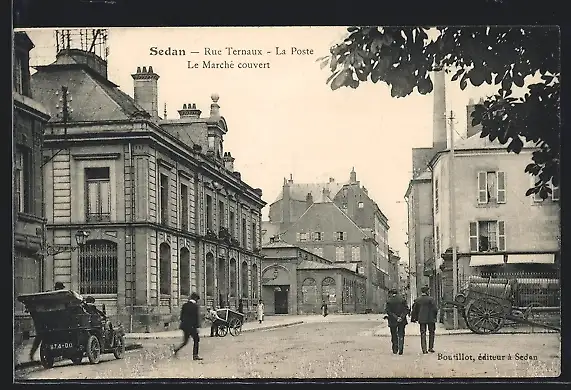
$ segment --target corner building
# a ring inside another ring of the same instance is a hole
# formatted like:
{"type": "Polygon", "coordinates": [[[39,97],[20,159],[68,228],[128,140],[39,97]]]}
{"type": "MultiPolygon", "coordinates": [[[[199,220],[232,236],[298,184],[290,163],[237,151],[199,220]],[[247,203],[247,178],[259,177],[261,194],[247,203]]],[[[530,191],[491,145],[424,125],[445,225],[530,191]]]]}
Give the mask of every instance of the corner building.
{"type": "Polygon", "coordinates": [[[44,277],[48,286],[59,280],[82,294],[94,296],[98,304],[105,304],[107,312],[132,332],[177,329],[180,308],[193,290],[200,293],[202,307],[211,305],[236,307],[242,299],[245,311],[253,314],[260,295],[261,248],[260,219],[263,205],[262,190],[250,187],[233,168],[234,158],[223,150],[223,137],[229,128],[220,114],[217,95],[213,95],[210,115],[203,117],[195,104],[183,105],[178,120],[158,117],[158,76],[151,67],[139,67],[134,74],[134,100],[107,79],[107,63],[95,54],[75,49],[60,50],[54,63],[39,68],[32,81],[35,94],[53,115],[46,131],[44,153],[48,162],[44,170],[48,245],[71,244],[77,230],[90,232],[86,245],[76,251],[63,253],[47,258],[44,277]],[[61,115],[62,103],[63,85],[66,89],[67,115],[61,115]]]}

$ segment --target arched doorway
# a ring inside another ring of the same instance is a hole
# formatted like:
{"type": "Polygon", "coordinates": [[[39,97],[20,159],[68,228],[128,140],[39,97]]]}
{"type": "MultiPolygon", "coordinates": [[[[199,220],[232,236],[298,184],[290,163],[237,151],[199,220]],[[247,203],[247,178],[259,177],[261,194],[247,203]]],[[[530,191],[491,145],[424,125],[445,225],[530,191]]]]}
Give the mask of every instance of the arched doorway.
{"type": "Polygon", "coordinates": [[[236,259],[232,258],[231,258],[229,263],[230,267],[229,279],[230,289],[230,304],[236,306],[239,304],[235,301],[238,297],[238,292],[237,269],[237,264],[236,259]]]}
{"type": "Polygon", "coordinates": [[[218,283],[218,305],[221,307],[226,307],[228,304],[228,285],[227,270],[227,266],[226,259],[220,257],[218,260],[218,275],[217,279],[218,283]]]}
{"type": "Polygon", "coordinates": [[[333,305],[337,303],[336,296],[336,283],[334,279],[330,277],[325,277],[322,282],[322,302],[324,302],[328,305],[333,305]]]}
{"type": "Polygon", "coordinates": [[[159,248],[160,262],[159,272],[160,286],[160,295],[169,295],[170,297],[171,291],[171,250],[170,246],[166,243],[162,243],[159,248]]]}
{"type": "Polygon", "coordinates": [[[179,262],[180,266],[179,270],[180,274],[180,290],[181,298],[184,300],[190,296],[191,288],[191,281],[190,277],[191,273],[190,262],[190,251],[186,248],[182,248],[180,251],[180,257],[179,262]]]}
{"type": "Polygon", "coordinates": [[[205,265],[206,287],[206,293],[207,299],[214,299],[214,255],[210,252],[206,254],[205,265]]]}
{"type": "Polygon", "coordinates": [[[254,302],[258,301],[259,297],[258,293],[259,289],[258,274],[258,268],[257,264],[253,264],[252,267],[252,295],[254,302]]]}
{"type": "Polygon", "coordinates": [[[249,291],[248,286],[248,265],[246,261],[243,261],[241,264],[240,276],[241,282],[241,297],[244,303],[244,308],[245,310],[248,306],[248,299],[247,301],[249,291]]]}

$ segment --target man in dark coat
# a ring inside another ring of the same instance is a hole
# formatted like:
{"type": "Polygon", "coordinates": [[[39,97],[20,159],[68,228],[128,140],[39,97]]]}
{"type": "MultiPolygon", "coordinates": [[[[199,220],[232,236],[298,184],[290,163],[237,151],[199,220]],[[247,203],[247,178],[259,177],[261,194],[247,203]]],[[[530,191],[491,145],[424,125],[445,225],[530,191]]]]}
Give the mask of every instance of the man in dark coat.
{"type": "Polygon", "coordinates": [[[414,301],[411,314],[411,322],[418,322],[420,326],[421,344],[422,352],[425,354],[429,352],[434,353],[435,325],[437,318],[438,308],[433,297],[429,296],[429,286],[425,286],[421,288],[421,296],[414,301]],[[427,327],[429,332],[428,349],[427,351],[426,335],[427,327]]]}
{"type": "Polygon", "coordinates": [[[199,307],[197,302],[201,297],[195,292],[190,294],[190,299],[181,307],[180,322],[180,328],[183,332],[183,343],[174,349],[175,356],[177,355],[178,351],[188,343],[190,336],[193,340],[193,360],[204,360],[198,355],[199,349],[199,337],[198,330],[200,326],[199,313],[199,307]]]}
{"type": "Polygon", "coordinates": [[[393,289],[389,291],[389,297],[387,301],[385,310],[386,314],[384,318],[388,320],[388,325],[391,332],[392,353],[402,355],[404,347],[405,327],[407,324],[407,318],[406,318],[410,311],[407,303],[405,299],[397,294],[397,290],[393,289]]]}

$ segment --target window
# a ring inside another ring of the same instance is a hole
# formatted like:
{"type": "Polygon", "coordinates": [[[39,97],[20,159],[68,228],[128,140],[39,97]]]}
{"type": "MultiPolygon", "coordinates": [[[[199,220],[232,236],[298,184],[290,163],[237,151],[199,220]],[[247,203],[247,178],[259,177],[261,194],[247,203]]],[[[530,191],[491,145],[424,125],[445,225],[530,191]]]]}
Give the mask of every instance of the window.
{"type": "Polygon", "coordinates": [[[361,261],[360,260],[360,247],[358,246],[353,246],[352,249],[352,261],[357,262],[361,261]]]}
{"type": "Polygon", "coordinates": [[[252,235],[251,233],[252,241],[252,249],[256,249],[257,247],[257,225],[254,221],[252,224],[252,235]]]}
{"type": "Polygon", "coordinates": [[[254,300],[258,299],[258,268],[256,264],[252,264],[252,296],[254,300]]]}
{"type": "Polygon", "coordinates": [[[492,171],[488,172],[482,171],[478,173],[478,203],[482,204],[491,203],[506,203],[506,182],[505,173],[492,171]]]}
{"type": "Polygon", "coordinates": [[[343,210],[347,210],[347,206],[348,207],[346,202],[343,202],[341,206],[341,207],[343,210]]]}
{"type": "Polygon", "coordinates": [[[318,248],[314,248],[313,253],[318,256],[323,257],[323,248],[321,247],[316,247],[318,248]]]}
{"type": "Polygon", "coordinates": [[[336,232],[335,235],[335,239],[338,241],[344,241],[346,238],[346,232],[336,232]]]}
{"type": "Polygon", "coordinates": [[[304,232],[302,233],[297,233],[297,241],[303,242],[307,241],[308,235],[309,234],[304,232]]]}
{"type": "Polygon", "coordinates": [[[110,207],[111,203],[110,194],[110,171],[108,167],[103,167],[101,168],[86,168],[85,171],[86,187],[87,199],[86,204],[87,208],[86,213],[86,220],[89,222],[93,222],[110,221],[110,207]]]}
{"type": "Polygon", "coordinates": [[[15,187],[15,192],[17,200],[18,212],[33,213],[32,206],[33,197],[31,196],[33,187],[32,181],[33,177],[31,159],[31,151],[27,148],[21,147],[17,147],[16,153],[15,170],[15,176],[16,180],[15,187]]]}
{"type": "Polygon", "coordinates": [[[210,195],[206,195],[206,215],[207,229],[208,229],[212,230],[212,198],[210,195]]]}
{"type": "Polygon", "coordinates": [[[322,284],[322,301],[326,303],[327,304],[335,304],[336,302],[336,284],[334,279],[330,277],[327,277],[323,279],[322,284]]]}
{"type": "Polygon", "coordinates": [[[247,246],[247,223],[246,218],[243,218],[242,221],[242,245],[245,249],[247,246]]]}
{"type": "Polygon", "coordinates": [[[219,219],[218,224],[220,228],[225,227],[226,227],[225,218],[224,202],[223,201],[219,201],[218,206],[218,215],[219,219]]]}
{"type": "Polygon", "coordinates": [[[435,179],[434,196],[434,202],[435,212],[438,212],[439,208],[439,182],[438,178],[435,179]]]}
{"type": "MultiPolygon", "coordinates": [[[[552,182],[550,180],[549,185],[550,189],[551,187],[552,192],[548,195],[547,199],[551,199],[553,201],[558,201],[560,197],[560,191],[559,186],[553,186],[552,182]]],[[[543,202],[543,200],[538,193],[537,193],[533,195],[533,198],[534,202],[543,202]]]]}
{"type": "Polygon", "coordinates": [[[188,221],[189,217],[188,210],[189,212],[188,205],[188,187],[185,185],[181,184],[180,191],[180,196],[181,218],[181,229],[185,231],[189,230],[188,229],[188,221]]]}
{"type": "Polygon", "coordinates": [[[470,242],[470,252],[506,251],[505,221],[479,221],[477,222],[470,222],[469,232],[470,242]]]}
{"type": "Polygon", "coordinates": [[[214,255],[210,252],[206,254],[205,265],[206,287],[206,295],[209,297],[214,297],[214,255]]]}
{"type": "Polygon", "coordinates": [[[210,135],[208,137],[208,149],[214,151],[215,149],[215,137],[210,135]]]}
{"type": "Polygon", "coordinates": [[[186,248],[182,248],[180,251],[180,294],[186,297],[190,296],[191,286],[191,282],[190,275],[191,271],[190,266],[190,251],[186,248]]]}
{"type": "Polygon", "coordinates": [[[164,174],[160,174],[160,179],[160,223],[164,225],[168,224],[168,187],[169,183],[168,176],[164,174]]]}
{"type": "Polygon", "coordinates": [[[358,207],[359,209],[363,209],[364,207],[364,202],[358,202],[358,207]]]}
{"type": "Polygon", "coordinates": [[[23,68],[23,62],[21,56],[21,55],[16,54],[15,56],[14,69],[14,90],[19,93],[23,95],[23,79],[24,75],[23,68]]]}
{"type": "Polygon", "coordinates": [[[317,304],[318,294],[317,289],[317,285],[315,279],[311,278],[306,278],[302,283],[302,304],[317,304]]]}
{"type": "Polygon", "coordinates": [[[160,290],[160,294],[170,295],[171,291],[171,250],[169,245],[165,243],[162,243],[159,248],[160,263],[159,274],[160,290]]]}
{"type": "Polygon", "coordinates": [[[237,263],[235,258],[231,258],[230,261],[230,296],[233,297],[237,297],[238,295],[237,286],[237,263]]]}
{"type": "Polygon", "coordinates": [[[78,261],[79,273],[79,284],[80,294],[116,294],[118,287],[118,267],[117,244],[113,242],[105,240],[92,240],[87,242],[84,246],[80,248],[78,261]]]}
{"type": "Polygon", "coordinates": [[[229,232],[232,238],[235,238],[235,223],[236,223],[235,219],[235,215],[234,211],[230,211],[229,216],[229,222],[230,226],[229,227],[229,232]]]}
{"type": "Polygon", "coordinates": [[[241,274],[242,294],[242,298],[247,298],[248,296],[248,265],[246,261],[243,261],[241,267],[241,274]]]}
{"type": "Polygon", "coordinates": [[[439,226],[436,226],[435,231],[435,248],[436,254],[435,252],[436,258],[439,258],[441,255],[441,251],[440,247],[441,243],[440,236],[439,226]]]}
{"type": "Polygon", "coordinates": [[[322,232],[314,232],[312,233],[313,237],[313,241],[322,241],[324,233],[322,232]]]}
{"type": "Polygon", "coordinates": [[[345,259],[344,258],[345,251],[344,247],[336,247],[336,261],[339,262],[344,262],[345,259]]]}

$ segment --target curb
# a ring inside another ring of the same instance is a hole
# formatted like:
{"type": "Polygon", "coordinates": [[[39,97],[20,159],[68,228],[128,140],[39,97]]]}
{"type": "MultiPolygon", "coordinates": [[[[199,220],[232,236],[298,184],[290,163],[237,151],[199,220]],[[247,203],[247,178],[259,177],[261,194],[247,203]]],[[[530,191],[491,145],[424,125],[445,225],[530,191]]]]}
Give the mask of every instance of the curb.
{"type": "MultiPolygon", "coordinates": [[[[545,330],[540,331],[536,331],[532,332],[528,331],[500,331],[493,334],[496,335],[502,335],[525,334],[531,335],[540,334],[554,334],[558,333],[557,331],[545,330]]],[[[446,331],[436,332],[436,336],[451,335],[464,335],[469,334],[480,335],[468,330],[462,330],[456,332],[446,331]]],[[[373,336],[378,337],[391,337],[391,333],[382,333],[377,331],[373,333],[373,336]]],[[[406,336],[420,336],[420,334],[412,333],[407,333],[406,336]]],[[[480,336],[486,336],[484,333],[480,336]]]]}
{"type": "MultiPolygon", "coordinates": [[[[169,339],[180,338],[180,335],[166,336],[161,335],[161,333],[155,334],[157,335],[150,334],[143,336],[132,336],[126,335],[125,338],[129,340],[146,340],[169,339]]],[[[260,328],[255,328],[243,329],[242,333],[267,330],[298,325],[305,322],[300,320],[301,321],[297,321],[283,324],[279,324],[267,326],[260,328]]],[[[210,337],[209,331],[203,335],[199,333],[199,337],[210,337]]]]}
{"type": "MultiPolygon", "coordinates": [[[[41,362],[39,360],[36,360],[32,361],[28,361],[17,364],[14,367],[15,370],[19,370],[32,367],[41,366],[41,362]]],[[[142,349],[144,345],[140,344],[134,343],[133,344],[125,345],[125,351],[129,351],[133,350],[142,349]]]]}

